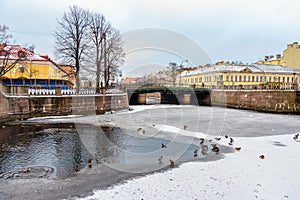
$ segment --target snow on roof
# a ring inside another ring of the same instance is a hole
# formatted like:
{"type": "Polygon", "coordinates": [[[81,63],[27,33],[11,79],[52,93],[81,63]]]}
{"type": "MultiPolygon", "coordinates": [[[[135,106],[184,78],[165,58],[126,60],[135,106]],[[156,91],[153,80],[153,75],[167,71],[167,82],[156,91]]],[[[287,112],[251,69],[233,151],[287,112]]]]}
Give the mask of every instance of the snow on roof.
{"type": "Polygon", "coordinates": [[[240,72],[243,70],[248,69],[250,72],[255,73],[274,73],[291,74],[293,73],[300,74],[300,70],[294,69],[289,67],[277,65],[266,65],[256,64],[252,64],[250,65],[214,65],[210,67],[206,68],[200,68],[196,70],[192,71],[188,71],[182,72],[182,76],[190,76],[198,74],[206,74],[216,72],[240,72]]]}
{"type": "Polygon", "coordinates": [[[28,60],[41,61],[47,61],[49,60],[45,58],[34,53],[34,52],[22,47],[18,45],[10,45],[2,44],[0,47],[0,52],[4,52],[8,53],[8,57],[1,54],[0,55],[0,59],[4,59],[4,58],[12,60],[15,60],[22,59],[21,55],[19,54],[23,53],[24,57],[24,59],[28,60]]]}

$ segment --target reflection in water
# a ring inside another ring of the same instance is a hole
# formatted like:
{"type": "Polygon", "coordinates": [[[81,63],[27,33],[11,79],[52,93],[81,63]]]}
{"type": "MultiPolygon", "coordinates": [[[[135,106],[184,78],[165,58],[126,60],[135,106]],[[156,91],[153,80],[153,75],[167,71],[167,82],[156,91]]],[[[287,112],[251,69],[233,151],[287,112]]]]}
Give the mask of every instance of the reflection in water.
{"type": "Polygon", "coordinates": [[[59,125],[48,126],[45,127],[37,125],[16,125],[14,126],[8,126],[1,130],[0,151],[0,173],[18,170],[26,167],[35,166],[46,166],[55,168],[54,177],[66,177],[74,175],[74,172],[78,171],[85,166],[87,161],[90,157],[88,152],[81,144],[80,139],[75,129],[67,125],[61,126],[58,128],[53,128],[59,125]]]}
{"type": "Polygon", "coordinates": [[[97,163],[129,165],[137,167],[141,165],[157,164],[160,156],[165,156],[167,163],[169,158],[174,158],[174,153],[179,153],[182,158],[192,159],[194,150],[200,147],[195,145],[187,145],[153,137],[144,137],[133,131],[129,133],[121,129],[101,128],[89,125],[83,125],[79,127],[69,124],[49,124],[45,125],[27,124],[22,125],[7,126],[4,128],[0,129],[0,174],[6,172],[13,171],[32,166],[41,166],[52,167],[54,171],[53,177],[63,178],[75,175],[75,172],[83,168],[87,165],[87,161],[91,158],[97,163]],[[161,150],[161,143],[167,144],[168,148],[161,150]]]}

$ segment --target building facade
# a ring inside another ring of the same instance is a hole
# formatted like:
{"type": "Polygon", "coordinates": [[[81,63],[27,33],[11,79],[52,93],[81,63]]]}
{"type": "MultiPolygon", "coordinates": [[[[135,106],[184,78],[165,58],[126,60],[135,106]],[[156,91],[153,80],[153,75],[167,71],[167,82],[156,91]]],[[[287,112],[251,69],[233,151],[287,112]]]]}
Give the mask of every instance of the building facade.
{"type": "Polygon", "coordinates": [[[284,66],[289,66],[296,69],[300,70],[300,45],[299,47],[298,42],[294,42],[293,44],[288,44],[286,50],[284,50],[283,55],[281,59],[281,60],[280,64],[284,66]]]}
{"type": "Polygon", "coordinates": [[[69,74],[62,68],[48,57],[49,56],[38,55],[31,51],[18,45],[10,45],[2,44],[0,47],[0,64],[2,68],[9,67],[14,63],[14,66],[6,73],[2,76],[0,78],[1,83],[6,86],[21,86],[49,88],[57,87],[58,86],[64,88],[72,88],[74,84],[72,81],[72,76],[69,74]]]}
{"type": "Polygon", "coordinates": [[[296,87],[299,88],[300,70],[278,65],[267,65],[253,64],[251,65],[221,65],[219,66],[215,65],[210,67],[204,68],[200,68],[196,70],[192,71],[187,71],[183,72],[177,80],[177,85],[185,86],[188,87],[192,86],[197,87],[204,87],[224,89],[292,89],[296,87]],[[179,83],[181,78],[181,84],[179,83]]]}

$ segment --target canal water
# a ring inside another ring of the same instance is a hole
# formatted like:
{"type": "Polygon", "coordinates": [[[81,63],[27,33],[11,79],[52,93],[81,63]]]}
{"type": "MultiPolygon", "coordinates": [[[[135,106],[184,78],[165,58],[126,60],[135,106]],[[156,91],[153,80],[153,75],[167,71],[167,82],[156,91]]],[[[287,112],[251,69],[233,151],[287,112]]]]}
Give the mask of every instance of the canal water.
{"type": "MultiPolygon", "coordinates": [[[[62,117],[38,118],[18,122],[0,127],[0,178],[3,173],[15,173],[28,168],[41,167],[50,168],[54,170],[48,178],[63,178],[75,176],[77,172],[87,167],[88,160],[92,159],[93,166],[101,164],[120,171],[141,173],[153,171],[168,166],[171,159],[182,162],[203,159],[198,139],[192,133],[202,133],[220,137],[228,134],[233,137],[255,137],[271,135],[292,134],[300,131],[300,116],[294,115],[280,115],[216,107],[182,106],[157,105],[143,107],[135,106],[129,111],[103,115],[79,116],[66,118],[62,117]],[[115,126],[102,125],[106,123],[113,123],[115,126]],[[194,157],[194,150],[198,150],[198,155],[194,157]],[[162,148],[162,143],[167,145],[167,148],[162,148]],[[162,156],[162,164],[157,160],[162,156]],[[191,137],[185,136],[189,133],[191,137]]],[[[222,147],[221,153],[230,152],[229,148],[222,147]]]]}
{"type": "MultiPolygon", "coordinates": [[[[53,173],[48,177],[53,178],[65,178],[76,175],[75,173],[86,167],[89,159],[92,159],[94,164],[103,163],[114,168],[118,168],[126,170],[126,168],[140,167],[143,165],[149,165],[159,163],[158,159],[162,154],[170,159],[176,150],[184,151],[180,153],[180,159],[185,160],[194,158],[194,150],[199,148],[198,141],[188,145],[177,142],[170,144],[170,140],[152,137],[144,137],[139,135],[137,131],[131,131],[130,135],[127,130],[123,130],[119,128],[113,128],[105,127],[101,128],[88,125],[84,125],[86,133],[93,137],[91,141],[95,150],[92,154],[85,146],[82,142],[83,137],[81,138],[74,124],[68,123],[51,124],[19,123],[12,125],[2,126],[0,134],[0,174],[11,172],[18,172],[25,169],[36,167],[49,167],[53,169],[53,173]],[[166,145],[171,144],[166,148],[161,148],[162,143],[166,145]]],[[[165,163],[170,162],[165,159],[165,163]]]]}

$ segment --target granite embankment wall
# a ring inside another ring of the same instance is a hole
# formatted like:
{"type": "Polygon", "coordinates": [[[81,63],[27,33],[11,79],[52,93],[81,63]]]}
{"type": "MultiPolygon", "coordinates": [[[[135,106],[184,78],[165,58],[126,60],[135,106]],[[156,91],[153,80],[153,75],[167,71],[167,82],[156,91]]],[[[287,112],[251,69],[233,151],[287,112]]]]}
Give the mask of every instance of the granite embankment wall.
{"type": "Polygon", "coordinates": [[[23,118],[42,116],[56,115],[77,114],[101,114],[109,111],[125,109],[129,108],[127,94],[117,94],[95,95],[85,95],[53,96],[7,96],[0,92],[0,122],[6,121],[14,119],[23,118]]]}
{"type": "Polygon", "coordinates": [[[211,99],[211,104],[216,105],[225,106],[235,108],[247,109],[259,111],[281,113],[295,113],[300,114],[300,92],[293,90],[212,90],[210,95],[211,99]]]}

